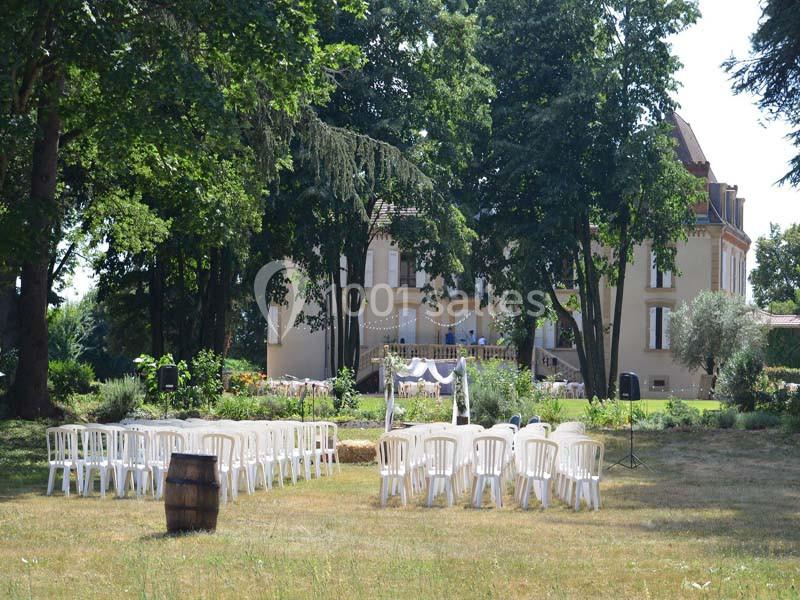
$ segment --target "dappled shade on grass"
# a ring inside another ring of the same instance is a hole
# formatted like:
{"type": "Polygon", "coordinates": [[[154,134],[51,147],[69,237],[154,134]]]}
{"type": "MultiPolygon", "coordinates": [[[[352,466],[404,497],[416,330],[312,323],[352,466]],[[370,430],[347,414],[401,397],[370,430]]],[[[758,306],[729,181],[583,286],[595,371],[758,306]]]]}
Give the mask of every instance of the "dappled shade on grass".
{"type": "MultiPolygon", "coordinates": [[[[637,433],[637,450],[653,471],[613,469],[602,483],[603,509],[576,513],[557,502],[550,510],[521,511],[508,493],[506,509],[470,509],[465,496],[450,510],[439,499],[435,508],[427,509],[420,494],[404,509],[394,498],[387,509],[379,509],[377,467],[343,465],[341,475],[246,496],[220,510],[218,533],[165,537],[163,504],[152,500],[45,497],[44,425],[5,423],[0,428],[0,457],[4,471],[0,484],[0,596],[28,596],[43,597],[74,593],[93,598],[134,594],[162,597],[310,597],[537,597],[610,596],[671,598],[696,594],[698,585],[716,597],[791,595],[800,581],[800,485],[800,450],[796,440],[774,432],[717,431],[637,433]],[[14,456],[24,460],[17,469],[14,456]]],[[[626,433],[592,434],[606,442],[608,459],[625,454],[626,433]]],[[[360,430],[364,437],[376,438],[380,430],[360,430]]]]}

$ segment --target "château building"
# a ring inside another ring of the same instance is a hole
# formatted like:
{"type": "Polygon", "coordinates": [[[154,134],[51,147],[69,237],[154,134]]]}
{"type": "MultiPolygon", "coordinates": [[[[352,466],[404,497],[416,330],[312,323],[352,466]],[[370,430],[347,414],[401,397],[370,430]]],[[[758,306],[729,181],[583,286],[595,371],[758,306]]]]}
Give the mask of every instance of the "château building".
{"type": "MultiPolygon", "coordinates": [[[[674,362],[670,353],[669,316],[683,302],[689,302],[702,290],[721,290],[744,297],[746,290],[746,257],[752,242],[744,230],[744,199],[739,196],[737,187],[718,180],[690,125],[677,114],[672,115],[677,155],[688,171],[706,182],[707,199],[695,205],[696,223],[687,240],[676,244],[677,273],[662,272],[655,267],[651,247],[646,243],[637,247],[627,273],[620,344],[619,370],[638,373],[644,396],[696,398],[704,394],[709,383],[700,371],[692,372],[674,362]]],[[[455,358],[460,344],[479,358],[513,358],[513,352],[499,344],[492,317],[473,296],[458,301],[458,305],[436,311],[426,304],[424,287],[430,282],[426,273],[415,269],[413,259],[394,246],[388,234],[379,234],[370,246],[364,281],[369,300],[359,321],[361,337],[361,364],[359,380],[374,374],[377,368],[371,360],[380,356],[386,343],[406,354],[441,359],[455,358]],[[482,337],[485,344],[474,344],[482,337]],[[448,340],[448,330],[454,337],[448,340]]],[[[305,326],[288,327],[288,308],[271,307],[270,315],[277,328],[270,328],[267,353],[268,374],[273,377],[292,376],[319,379],[331,377],[328,361],[331,334],[325,330],[312,332],[305,326]]],[[[565,323],[547,322],[536,331],[533,371],[539,377],[557,375],[580,381],[577,354],[565,323]]],[[[602,286],[604,321],[610,324],[613,311],[614,287],[602,286]]],[[[474,282],[478,295],[483,291],[482,281],[474,282]]],[[[564,289],[558,292],[567,296],[575,290],[564,289]]]]}

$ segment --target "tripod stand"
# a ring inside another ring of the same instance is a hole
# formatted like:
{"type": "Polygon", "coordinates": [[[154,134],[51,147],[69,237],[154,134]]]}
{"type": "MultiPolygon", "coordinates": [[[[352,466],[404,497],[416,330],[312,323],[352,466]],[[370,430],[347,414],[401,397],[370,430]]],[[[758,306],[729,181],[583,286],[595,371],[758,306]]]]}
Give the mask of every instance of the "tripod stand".
{"type": "Polygon", "coordinates": [[[607,467],[608,470],[618,465],[631,470],[635,469],[641,465],[650,471],[649,467],[635,454],[634,449],[633,414],[632,407],[633,398],[629,398],[629,417],[630,447],[629,454],[607,467]]]}

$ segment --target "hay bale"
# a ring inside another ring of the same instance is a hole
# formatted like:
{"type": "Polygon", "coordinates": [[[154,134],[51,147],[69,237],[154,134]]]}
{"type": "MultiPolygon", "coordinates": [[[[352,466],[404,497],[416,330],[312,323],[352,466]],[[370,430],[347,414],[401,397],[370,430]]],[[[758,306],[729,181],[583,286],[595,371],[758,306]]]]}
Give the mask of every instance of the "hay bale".
{"type": "Polygon", "coordinates": [[[368,440],[343,440],[338,442],[338,447],[339,458],[342,463],[367,463],[376,461],[376,443],[368,440]]]}

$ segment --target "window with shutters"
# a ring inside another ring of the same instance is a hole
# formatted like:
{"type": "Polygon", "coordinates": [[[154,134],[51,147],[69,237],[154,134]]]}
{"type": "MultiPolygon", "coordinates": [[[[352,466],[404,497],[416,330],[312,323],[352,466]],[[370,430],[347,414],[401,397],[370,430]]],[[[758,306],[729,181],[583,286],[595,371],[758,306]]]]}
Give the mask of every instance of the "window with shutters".
{"type": "Polygon", "coordinates": [[[415,287],[416,283],[416,271],[413,256],[408,253],[401,253],[399,264],[399,273],[398,275],[400,287],[415,287]]]}
{"type": "Polygon", "coordinates": [[[547,349],[551,349],[555,348],[556,343],[555,336],[556,324],[552,321],[548,320],[543,323],[542,328],[542,332],[543,342],[542,346],[547,349]]]}
{"type": "Polygon", "coordinates": [[[365,268],[364,287],[367,288],[373,288],[374,257],[374,253],[371,249],[367,251],[365,268]]]}
{"type": "Polygon", "coordinates": [[[427,284],[427,273],[423,270],[416,271],[416,278],[415,287],[420,289],[424,288],[427,284]]]}
{"type": "Polygon", "coordinates": [[[649,349],[654,350],[666,350],[670,348],[669,329],[669,324],[671,312],[670,307],[664,306],[651,306],[648,311],[649,315],[649,349]]]}
{"type": "Polygon", "coordinates": [[[746,295],[747,275],[746,260],[746,256],[742,258],[742,267],[740,275],[740,291],[742,295],[746,295]]]}
{"type": "Polygon", "coordinates": [[[399,253],[395,250],[390,250],[388,253],[388,285],[393,288],[398,287],[398,271],[399,253]]]}
{"type": "Polygon", "coordinates": [[[723,250],[722,252],[721,273],[721,284],[720,286],[722,290],[728,290],[729,264],[729,255],[727,251],[723,250]]]}
{"type": "Polygon", "coordinates": [[[568,259],[563,259],[559,274],[558,281],[559,287],[566,289],[577,289],[576,276],[573,262],[568,259]]]}
{"type": "Polygon", "coordinates": [[[560,349],[568,349],[573,347],[574,343],[574,335],[569,321],[566,318],[560,317],[556,324],[556,347],[560,349]]]}
{"type": "Polygon", "coordinates": [[[655,252],[651,251],[650,258],[649,287],[653,289],[667,289],[672,288],[672,275],[671,271],[661,271],[657,265],[655,252]]]}

